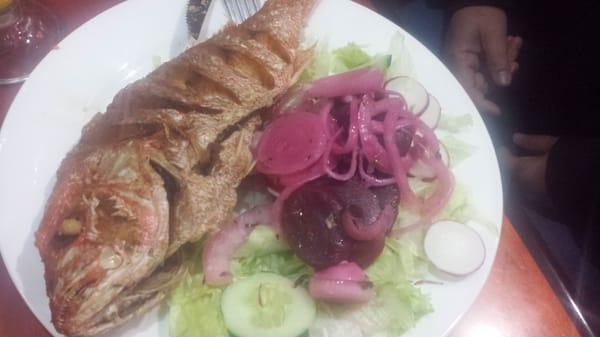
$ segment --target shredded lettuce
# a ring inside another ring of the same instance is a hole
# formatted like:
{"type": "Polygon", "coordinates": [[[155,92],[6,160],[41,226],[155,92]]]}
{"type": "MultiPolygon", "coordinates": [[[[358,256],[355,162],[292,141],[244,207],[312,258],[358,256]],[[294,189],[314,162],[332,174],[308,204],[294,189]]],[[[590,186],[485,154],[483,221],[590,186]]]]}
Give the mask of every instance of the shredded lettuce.
{"type": "Polygon", "coordinates": [[[295,280],[304,275],[312,274],[311,269],[299,259],[290,251],[286,251],[286,252],[274,253],[262,256],[251,256],[243,258],[233,262],[232,269],[235,278],[246,277],[261,272],[268,272],[273,273],[287,277],[293,280],[295,280]]]}
{"type": "Polygon", "coordinates": [[[370,63],[374,59],[361,48],[361,47],[354,43],[348,43],[346,46],[336,49],[332,52],[331,72],[335,74],[336,73],[346,72],[346,71],[364,66],[370,63]]]}
{"type": "Polygon", "coordinates": [[[365,51],[362,47],[354,43],[349,43],[342,47],[331,50],[326,42],[316,44],[314,55],[308,66],[304,69],[299,79],[299,83],[304,83],[318,79],[327,76],[367,66],[371,66],[376,67],[387,73],[388,69],[393,63],[394,56],[390,54],[383,54],[371,55],[365,51]]]}
{"type": "Polygon", "coordinates": [[[232,261],[232,272],[236,278],[240,278],[250,276],[260,272],[266,272],[275,273],[292,279],[296,279],[303,275],[312,274],[311,269],[295,256],[288,246],[281,240],[273,229],[267,226],[258,226],[251,234],[247,242],[240,249],[236,255],[239,259],[232,261]]]}
{"type": "Polygon", "coordinates": [[[289,247],[280,239],[275,231],[271,227],[263,225],[258,225],[253,231],[246,242],[236,253],[236,257],[242,257],[263,256],[275,253],[283,252],[289,250],[289,247]]]}
{"type": "Polygon", "coordinates": [[[460,223],[467,224],[472,221],[481,225],[489,230],[493,235],[500,235],[496,224],[474,207],[470,199],[470,196],[466,189],[463,185],[457,184],[451,197],[443,211],[437,218],[442,219],[455,221],[460,223]]]}
{"type": "Polygon", "coordinates": [[[332,52],[330,51],[328,43],[326,42],[320,42],[316,45],[313,57],[308,65],[304,70],[299,78],[299,82],[302,83],[309,82],[316,79],[330,75],[330,71],[332,62],[332,52]]]}
{"type": "Polygon", "coordinates": [[[442,114],[441,119],[437,127],[438,129],[453,133],[458,133],[465,130],[473,125],[473,119],[472,115],[468,114],[457,116],[450,116],[446,114],[442,114]]]}
{"type": "Polygon", "coordinates": [[[453,192],[445,208],[438,217],[440,219],[450,220],[455,221],[461,223],[466,223],[472,218],[474,211],[469,201],[468,194],[465,189],[463,185],[456,184],[453,192]]]}
{"type": "Polygon", "coordinates": [[[169,333],[170,337],[228,337],[228,333],[224,323],[221,311],[221,301],[222,289],[211,287],[203,283],[203,278],[202,274],[196,274],[194,275],[188,275],[184,281],[172,292],[169,301],[170,310],[169,315],[169,333]]]}
{"type": "MultiPolygon", "coordinates": [[[[229,337],[223,320],[220,305],[222,289],[209,286],[203,283],[203,276],[201,270],[201,262],[202,243],[189,247],[184,254],[184,259],[190,268],[190,274],[172,293],[168,302],[170,307],[169,320],[170,337],[229,337]]],[[[304,275],[312,274],[312,270],[300,260],[284,245],[280,241],[272,230],[265,226],[259,226],[251,235],[249,240],[238,253],[239,258],[232,262],[232,270],[235,280],[262,272],[272,272],[295,280],[304,275]]]]}
{"type": "Polygon", "coordinates": [[[390,78],[400,76],[416,77],[415,69],[410,52],[406,46],[405,37],[402,32],[398,31],[392,38],[390,42],[389,52],[392,56],[392,61],[386,73],[386,78],[390,78]]]}
{"type": "Polygon", "coordinates": [[[392,282],[413,280],[422,275],[426,268],[427,262],[423,249],[423,230],[415,230],[397,239],[393,238],[386,239],[386,243],[384,249],[381,254],[377,259],[366,271],[368,278],[375,286],[392,282]]]}
{"type": "Polygon", "coordinates": [[[478,148],[456,137],[451,134],[446,135],[440,139],[441,143],[445,146],[447,150],[449,155],[450,167],[453,168],[457,166],[476,152],[477,149],[478,148]]]}
{"type": "Polygon", "coordinates": [[[357,307],[321,304],[319,308],[319,315],[316,323],[310,330],[310,337],[342,337],[399,336],[414,326],[422,316],[432,311],[428,297],[407,281],[392,281],[378,285],[374,288],[376,295],[368,304],[357,307]]]}

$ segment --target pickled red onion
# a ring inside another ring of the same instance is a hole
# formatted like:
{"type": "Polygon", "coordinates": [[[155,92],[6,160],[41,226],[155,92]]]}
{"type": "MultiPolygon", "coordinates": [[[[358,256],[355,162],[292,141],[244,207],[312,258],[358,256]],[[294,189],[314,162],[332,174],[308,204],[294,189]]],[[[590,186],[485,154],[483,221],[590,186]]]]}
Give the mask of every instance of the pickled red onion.
{"type": "Polygon", "coordinates": [[[225,286],[231,282],[233,276],[231,272],[231,261],[235,253],[245,242],[256,226],[259,224],[272,225],[275,221],[270,203],[266,205],[258,206],[241,214],[231,223],[223,227],[209,238],[203,248],[202,258],[204,279],[206,283],[215,286],[225,286]]]}
{"type": "MultiPolygon", "coordinates": [[[[425,220],[430,219],[441,211],[453,189],[454,179],[447,166],[437,159],[440,145],[434,131],[410,111],[403,95],[386,88],[381,72],[373,68],[364,68],[320,79],[306,86],[298,105],[287,109],[281,116],[292,114],[313,114],[313,122],[282,131],[279,138],[293,137],[297,135],[313,135],[315,130],[325,130],[326,144],[320,143],[312,149],[296,152],[303,154],[320,154],[320,158],[302,161],[289,153],[281,153],[279,165],[264,165],[259,158],[258,169],[280,183],[281,190],[274,209],[279,209],[289,194],[307,182],[326,175],[335,180],[346,181],[358,176],[367,186],[374,187],[397,185],[400,192],[401,203],[419,213],[425,220]],[[425,199],[417,197],[409,184],[409,171],[417,163],[425,165],[432,170],[423,178],[432,180],[436,185],[434,193],[425,199]],[[349,169],[342,173],[335,170],[342,163],[349,169]],[[344,139],[339,139],[339,135],[344,135],[344,139]],[[352,154],[349,162],[347,155],[352,154]]],[[[265,142],[275,147],[277,142],[265,142]]],[[[263,148],[269,151],[270,145],[263,148]]],[[[277,119],[271,125],[277,124],[277,119]]]]}
{"type": "Polygon", "coordinates": [[[344,261],[336,265],[314,274],[309,283],[309,290],[311,297],[329,302],[340,303],[361,303],[368,302],[373,294],[372,286],[364,272],[359,266],[352,262],[344,261]]]}
{"type": "Polygon", "coordinates": [[[322,78],[313,82],[304,93],[304,98],[307,99],[321,97],[327,98],[342,97],[352,95],[358,95],[370,92],[376,92],[382,89],[384,84],[384,76],[382,72],[374,68],[363,68],[356,70],[347,72],[332,76],[322,78]]]}

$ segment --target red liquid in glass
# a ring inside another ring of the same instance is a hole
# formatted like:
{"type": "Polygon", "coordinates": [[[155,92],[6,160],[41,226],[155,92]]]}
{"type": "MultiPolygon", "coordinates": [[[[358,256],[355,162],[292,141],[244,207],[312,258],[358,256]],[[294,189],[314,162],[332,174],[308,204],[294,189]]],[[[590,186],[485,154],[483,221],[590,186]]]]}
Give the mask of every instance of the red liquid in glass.
{"type": "Polygon", "coordinates": [[[30,73],[35,66],[51,49],[55,47],[59,37],[59,29],[55,16],[44,6],[36,2],[28,0],[17,1],[8,8],[0,12],[0,79],[16,78],[30,73]]]}

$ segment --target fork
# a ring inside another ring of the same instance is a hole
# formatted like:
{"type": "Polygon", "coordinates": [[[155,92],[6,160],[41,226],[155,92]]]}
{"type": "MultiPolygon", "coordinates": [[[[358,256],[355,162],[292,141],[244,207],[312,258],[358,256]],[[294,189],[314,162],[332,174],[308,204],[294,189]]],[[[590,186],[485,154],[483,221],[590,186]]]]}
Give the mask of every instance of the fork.
{"type": "Polygon", "coordinates": [[[259,0],[224,0],[225,5],[228,13],[230,17],[235,23],[240,24],[259,10],[262,6],[261,1],[259,0]]]}

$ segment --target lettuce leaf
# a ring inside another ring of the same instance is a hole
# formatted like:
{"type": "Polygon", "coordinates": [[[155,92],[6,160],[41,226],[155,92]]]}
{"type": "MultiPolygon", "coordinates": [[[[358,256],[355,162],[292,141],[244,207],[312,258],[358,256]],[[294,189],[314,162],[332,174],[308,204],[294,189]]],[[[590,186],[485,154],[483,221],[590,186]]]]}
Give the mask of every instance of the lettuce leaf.
{"type": "Polygon", "coordinates": [[[446,206],[437,219],[452,220],[460,223],[467,224],[472,221],[481,225],[489,230],[494,235],[500,235],[499,230],[496,224],[483,214],[475,207],[473,205],[470,199],[470,196],[466,189],[463,185],[457,184],[452,195],[449,200],[446,206]]]}
{"type": "Polygon", "coordinates": [[[451,135],[446,135],[440,139],[441,143],[445,146],[448,152],[449,156],[450,167],[453,168],[457,166],[476,152],[477,148],[474,146],[450,134],[451,135]]]}
{"type": "Polygon", "coordinates": [[[303,71],[299,79],[298,83],[305,83],[327,76],[367,66],[371,66],[376,67],[387,73],[388,70],[392,63],[393,58],[391,54],[386,54],[370,55],[360,46],[354,43],[349,43],[341,48],[330,50],[327,43],[319,43],[315,48],[314,56],[307,67],[303,71]]]}
{"type": "Polygon", "coordinates": [[[385,283],[375,286],[375,297],[367,304],[358,307],[320,304],[317,321],[310,329],[310,337],[343,337],[390,336],[399,336],[414,326],[422,316],[432,311],[428,297],[407,281],[396,281],[385,283]]]}
{"type": "Polygon", "coordinates": [[[301,276],[312,273],[311,269],[298,258],[290,251],[284,251],[286,252],[275,253],[259,256],[257,255],[245,257],[232,262],[232,271],[235,278],[240,278],[249,276],[261,272],[266,272],[273,273],[287,277],[293,280],[297,279],[301,276]]]}
{"type": "Polygon", "coordinates": [[[461,223],[466,223],[472,218],[474,211],[469,201],[468,194],[465,189],[463,185],[456,184],[453,192],[444,209],[437,218],[442,219],[455,221],[461,223]]]}
{"type": "Polygon", "coordinates": [[[211,287],[203,283],[203,274],[196,274],[194,275],[188,275],[184,281],[172,292],[169,301],[170,310],[169,315],[169,337],[228,337],[228,333],[224,323],[221,311],[221,301],[222,289],[211,287]]]}
{"type": "Polygon", "coordinates": [[[303,275],[312,274],[311,269],[295,256],[287,244],[282,241],[271,227],[265,226],[258,226],[251,234],[247,242],[240,249],[236,254],[237,259],[232,262],[232,272],[236,278],[246,277],[257,273],[264,272],[275,273],[287,277],[291,279],[295,279],[303,275]]]}
{"type": "Polygon", "coordinates": [[[332,62],[332,53],[329,48],[328,44],[325,40],[325,42],[320,42],[316,45],[313,57],[312,58],[308,65],[303,71],[299,79],[298,83],[304,83],[312,81],[322,77],[329,76],[332,62]]]}
{"type": "Polygon", "coordinates": [[[261,256],[288,251],[289,247],[280,239],[275,231],[270,226],[260,225],[254,229],[246,242],[236,253],[236,257],[242,257],[261,256]]]}
{"type": "Polygon", "coordinates": [[[353,43],[348,43],[346,46],[336,49],[332,52],[332,61],[331,65],[330,72],[334,74],[343,72],[363,66],[367,65],[371,62],[373,58],[369,55],[361,48],[357,44],[353,43]]]}
{"type": "Polygon", "coordinates": [[[375,286],[390,283],[413,280],[421,275],[427,267],[427,261],[423,249],[423,230],[415,230],[397,239],[391,237],[387,239],[384,249],[381,254],[373,264],[365,270],[369,279],[375,286]]]}
{"type": "Polygon", "coordinates": [[[388,53],[392,55],[392,61],[386,73],[386,78],[388,79],[399,76],[416,77],[415,69],[410,52],[406,46],[404,34],[398,30],[391,39],[388,53]]]}
{"type": "Polygon", "coordinates": [[[468,114],[457,116],[450,116],[446,114],[442,114],[441,119],[437,127],[438,129],[453,133],[458,133],[472,126],[473,124],[473,119],[472,115],[468,114]]]}

